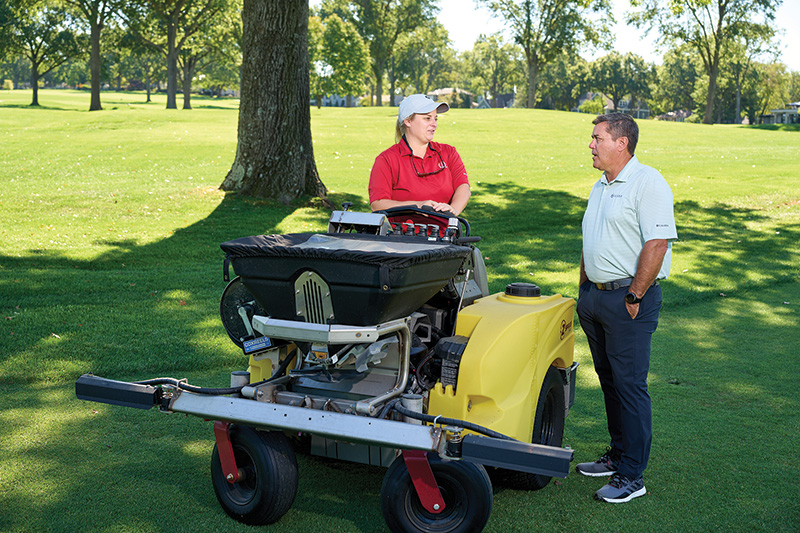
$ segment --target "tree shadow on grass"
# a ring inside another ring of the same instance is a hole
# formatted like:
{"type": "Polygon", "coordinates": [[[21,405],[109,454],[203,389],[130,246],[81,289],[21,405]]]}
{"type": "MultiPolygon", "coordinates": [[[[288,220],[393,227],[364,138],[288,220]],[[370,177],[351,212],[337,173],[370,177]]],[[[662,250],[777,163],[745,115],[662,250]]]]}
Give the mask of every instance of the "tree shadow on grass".
{"type": "MultiPolygon", "coordinates": [[[[112,249],[90,261],[75,260],[57,252],[42,250],[24,250],[19,257],[0,256],[0,285],[3,295],[4,334],[0,338],[0,382],[64,381],[90,371],[101,375],[145,377],[149,374],[195,371],[219,368],[222,361],[246,366],[246,358],[227,338],[218,317],[219,298],[225,286],[222,272],[223,254],[219,247],[221,242],[253,234],[278,232],[278,225],[297,207],[254,201],[228,194],[207,217],[159,241],[144,245],[112,238],[101,242],[112,249]]],[[[321,210],[319,218],[328,218],[321,210]]]]}
{"type": "Polygon", "coordinates": [[[800,132],[800,124],[763,124],[759,125],[747,125],[739,126],[742,128],[763,130],[770,131],[800,132]]]}
{"type": "Polygon", "coordinates": [[[21,103],[0,103],[0,109],[4,108],[15,109],[23,109],[35,111],[74,111],[77,109],[56,106],[44,105],[41,104],[37,105],[32,105],[29,103],[25,104],[21,103]]]}

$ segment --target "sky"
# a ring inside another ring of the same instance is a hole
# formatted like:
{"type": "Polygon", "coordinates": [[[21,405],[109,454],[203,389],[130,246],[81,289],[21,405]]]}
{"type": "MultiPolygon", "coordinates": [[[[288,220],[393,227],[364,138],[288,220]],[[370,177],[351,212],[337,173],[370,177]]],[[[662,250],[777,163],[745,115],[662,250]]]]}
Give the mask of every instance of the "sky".
{"type": "MultiPolygon", "coordinates": [[[[492,16],[488,8],[477,9],[473,0],[439,0],[440,12],[438,19],[447,29],[455,48],[460,51],[471,49],[479,34],[490,34],[503,30],[503,22],[492,16]]],[[[655,49],[655,39],[653,34],[646,36],[644,32],[624,24],[624,13],[630,9],[628,0],[614,0],[614,13],[617,23],[614,29],[615,41],[615,49],[622,53],[635,52],[649,62],[660,63],[662,54],[655,49]]],[[[780,60],[792,70],[800,72],[800,0],[784,0],[783,4],[776,14],[776,24],[784,33],[778,37],[782,43],[782,55],[780,60]]],[[[606,53],[601,50],[594,53],[586,52],[581,55],[590,60],[606,53]]]]}

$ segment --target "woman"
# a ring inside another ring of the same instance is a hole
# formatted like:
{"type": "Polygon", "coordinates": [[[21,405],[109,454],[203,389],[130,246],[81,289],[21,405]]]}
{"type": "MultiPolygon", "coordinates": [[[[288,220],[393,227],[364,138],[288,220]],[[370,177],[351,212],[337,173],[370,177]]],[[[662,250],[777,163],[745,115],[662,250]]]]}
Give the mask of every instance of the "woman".
{"type": "Polygon", "coordinates": [[[370,207],[374,211],[400,206],[432,207],[435,211],[459,215],[466,206],[471,194],[466,170],[455,148],[449,145],[437,143],[432,140],[437,127],[437,116],[449,109],[448,103],[437,103],[421,93],[407,96],[400,104],[396,129],[396,144],[378,155],[371,171],[369,186],[370,207]]]}

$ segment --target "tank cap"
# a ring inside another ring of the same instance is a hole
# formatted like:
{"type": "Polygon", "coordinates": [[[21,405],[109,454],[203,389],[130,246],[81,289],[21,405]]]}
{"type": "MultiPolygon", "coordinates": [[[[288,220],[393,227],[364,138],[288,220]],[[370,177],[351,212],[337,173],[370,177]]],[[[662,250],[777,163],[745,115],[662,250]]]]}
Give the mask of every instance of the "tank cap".
{"type": "Polygon", "coordinates": [[[513,282],[515,283],[508,284],[505,291],[505,294],[510,296],[527,297],[541,297],[541,292],[540,287],[532,283],[518,282],[513,282]]]}

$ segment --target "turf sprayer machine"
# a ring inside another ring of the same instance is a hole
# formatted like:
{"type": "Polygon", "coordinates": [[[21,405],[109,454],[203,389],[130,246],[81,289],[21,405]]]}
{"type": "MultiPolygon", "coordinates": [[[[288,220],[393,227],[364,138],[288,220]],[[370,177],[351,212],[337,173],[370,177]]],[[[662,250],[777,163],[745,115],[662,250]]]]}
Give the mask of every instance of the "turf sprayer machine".
{"type": "Polygon", "coordinates": [[[189,414],[213,421],[216,444],[211,457],[212,486],[224,511],[234,519],[249,524],[272,524],[290,509],[298,488],[296,449],[301,442],[315,455],[387,467],[379,500],[387,524],[392,531],[436,532],[481,531],[488,521],[492,506],[492,486],[486,467],[495,470],[515,488],[543,489],[553,476],[566,477],[573,452],[562,447],[565,418],[575,397],[574,300],[557,295],[542,296],[534,283],[510,283],[504,292],[489,295],[485,266],[466,220],[414,208],[396,208],[372,214],[345,210],[332,212],[327,233],[250,236],[224,243],[226,279],[231,265],[237,276],[228,283],[221,300],[221,319],[230,337],[249,359],[248,368],[232,372],[230,388],[202,388],[177,379],[161,378],[131,383],[85,374],[76,381],[77,398],[123,406],[189,414]]]}

